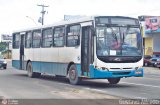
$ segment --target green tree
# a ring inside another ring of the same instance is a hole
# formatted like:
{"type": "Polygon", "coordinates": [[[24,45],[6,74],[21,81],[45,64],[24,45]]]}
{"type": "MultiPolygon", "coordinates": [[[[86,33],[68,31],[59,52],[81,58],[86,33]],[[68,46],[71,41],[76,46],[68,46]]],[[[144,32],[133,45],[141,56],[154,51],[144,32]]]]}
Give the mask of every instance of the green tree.
{"type": "Polygon", "coordinates": [[[0,52],[2,52],[6,50],[7,50],[7,43],[5,42],[0,42],[0,52]]]}

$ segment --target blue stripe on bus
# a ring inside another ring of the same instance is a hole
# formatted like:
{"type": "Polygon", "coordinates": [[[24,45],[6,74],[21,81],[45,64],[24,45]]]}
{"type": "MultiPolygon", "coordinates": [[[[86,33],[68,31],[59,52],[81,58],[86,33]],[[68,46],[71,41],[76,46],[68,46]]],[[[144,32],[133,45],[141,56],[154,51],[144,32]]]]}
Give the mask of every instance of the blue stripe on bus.
{"type": "Polygon", "coordinates": [[[43,73],[54,74],[59,75],[66,76],[67,72],[67,70],[66,72],[68,64],[61,63],[49,62],[40,62],[32,61],[32,65],[34,73],[35,72],[39,72],[43,73]]]}
{"type": "MultiPolygon", "coordinates": [[[[67,63],[63,63],[49,62],[45,62],[34,61],[30,62],[32,63],[33,72],[38,72],[52,74],[60,75],[65,76],[67,75],[67,69],[68,65],[67,63]]],[[[20,61],[18,60],[12,60],[12,66],[18,69],[20,68],[20,61]]],[[[76,66],[78,71],[78,75],[81,76],[81,68],[80,64],[76,64],[76,66]]],[[[25,64],[25,66],[24,64],[25,68],[27,63],[23,63],[25,64]]]]}
{"type": "Polygon", "coordinates": [[[12,60],[12,66],[16,68],[16,69],[20,69],[20,61],[18,60],[12,60]]]}
{"type": "MultiPolygon", "coordinates": [[[[89,78],[116,78],[120,77],[118,78],[125,77],[133,77],[131,76],[139,77],[143,76],[143,68],[139,68],[137,71],[141,73],[136,73],[135,70],[118,70],[114,71],[100,70],[93,67],[95,66],[91,65],[90,64],[90,69],[89,73],[85,72],[84,71],[84,76],[87,76],[89,78]],[[128,72],[130,73],[127,73],[128,72]]],[[[47,62],[40,62],[32,61],[33,70],[34,72],[38,72],[52,74],[60,75],[65,76],[67,75],[67,68],[68,64],[63,63],[47,62]]],[[[17,68],[18,70],[20,66],[19,67],[20,62],[17,60],[13,60],[12,63],[13,67],[17,68]]],[[[81,74],[81,66],[80,64],[76,64],[76,66],[78,71],[78,75],[80,78],[81,74]]]]}

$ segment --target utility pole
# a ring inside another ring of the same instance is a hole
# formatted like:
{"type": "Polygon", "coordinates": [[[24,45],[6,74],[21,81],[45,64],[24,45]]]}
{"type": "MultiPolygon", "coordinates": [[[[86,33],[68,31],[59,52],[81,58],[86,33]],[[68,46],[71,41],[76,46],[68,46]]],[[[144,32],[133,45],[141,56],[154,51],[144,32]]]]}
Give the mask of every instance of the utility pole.
{"type": "Polygon", "coordinates": [[[50,7],[48,6],[47,6],[43,4],[44,5],[38,5],[36,6],[41,6],[42,7],[42,11],[40,13],[42,14],[41,21],[42,26],[44,23],[44,16],[46,11],[43,9],[46,7],[50,7]]]}

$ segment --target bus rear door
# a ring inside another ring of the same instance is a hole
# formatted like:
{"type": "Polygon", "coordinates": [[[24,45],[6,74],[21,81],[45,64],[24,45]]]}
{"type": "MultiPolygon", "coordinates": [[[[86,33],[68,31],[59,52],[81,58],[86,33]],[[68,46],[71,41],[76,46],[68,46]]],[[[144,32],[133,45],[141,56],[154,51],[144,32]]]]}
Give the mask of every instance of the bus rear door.
{"type": "Polygon", "coordinates": [[[25,37],[25,33],[20,33],[20,69],[23,70],[24,70],[24,47],[25,37]]]}

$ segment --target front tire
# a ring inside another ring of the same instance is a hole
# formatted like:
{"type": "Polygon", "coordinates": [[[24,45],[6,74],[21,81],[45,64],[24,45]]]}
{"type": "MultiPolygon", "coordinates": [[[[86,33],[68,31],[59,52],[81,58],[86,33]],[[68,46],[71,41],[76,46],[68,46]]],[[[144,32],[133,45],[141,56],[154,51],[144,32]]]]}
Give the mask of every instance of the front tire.
{"type": "Polygon", "coordinates": [[[111,84],[118,84],[120,80],[120,78],[108,78],[108,82],[111,84]]]}
{"type": "Polygon", "coordinates": [[[75,85],[79,84],[81,80],[80,76],[79,78],[78,76],[78,72],[75,64],[72,64],[69,69],[68,75],[69,77],[70,84],[75,85]]]}

